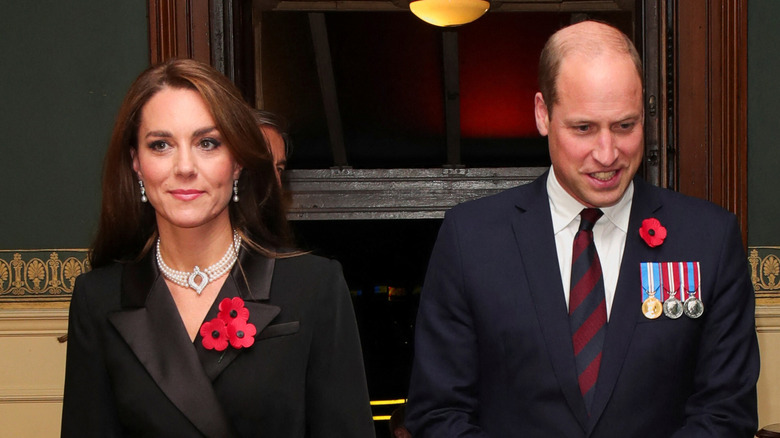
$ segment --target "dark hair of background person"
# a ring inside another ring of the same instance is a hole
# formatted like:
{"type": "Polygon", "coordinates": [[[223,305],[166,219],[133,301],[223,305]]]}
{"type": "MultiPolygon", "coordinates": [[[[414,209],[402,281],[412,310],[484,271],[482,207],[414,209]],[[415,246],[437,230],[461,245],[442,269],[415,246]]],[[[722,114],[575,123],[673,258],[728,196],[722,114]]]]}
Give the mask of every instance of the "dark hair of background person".
{"type": "Polygon", "coordinates": [[[287,161],[291,157],[293,147],[292,142],[287,131],[289,127],[287,120],[279,115],[269,111],[261,109],[253,109],[252,114],[257,125],[261,127],[264,126],[268,126],[274,128],[279,133],[282,138],[284,143],[285,155],[287,161]]]}
{"type": "Polygon", "coordinates": [[[276,179],[272,156],[253,117],[251,108],[244,102],[237,87],[223,75],[209,65],[188,59],[174,59],[147,69],[132,84],[119,110],[104,162],[101,209],[97,235],[90,250],[90,263],[94,269],[116,261],[125,262],[140,260],[150,249],[157,236],[155,211],[150,204],[140,202],[141,196],[137,176],[133,170],[131,151],[139,148],[137,135],[144,105],[158,92],[167,87],[192,90],[198,93],[210,110],[216,126],[223,137],[224,143],[242,169],[239,179],[239,202],[230,202],[228,207],[232,226],[242,232],[245,243],[263,255],[276,257],[277,253],[266,247],[290,247],[290,233],[284,212],[282,198],[276,179]]]}

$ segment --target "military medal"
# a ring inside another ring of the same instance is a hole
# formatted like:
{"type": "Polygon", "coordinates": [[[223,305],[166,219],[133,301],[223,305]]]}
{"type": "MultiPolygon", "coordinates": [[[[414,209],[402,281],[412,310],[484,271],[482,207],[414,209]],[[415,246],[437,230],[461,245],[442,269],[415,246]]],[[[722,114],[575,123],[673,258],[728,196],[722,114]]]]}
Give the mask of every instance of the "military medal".
{"type": "Polygon", "coordinates": [[[665,294],[663,305],[663,312],[669,319],[676,319],[683,315],[684,311],[682,302],[676,298],[680,275],[680,270],[676,268],[681,264],[672,262],[662,263],[663,283],[663,287],[665,294]]]}
{"type": "Polygon", "coordinates": [[[703,303],[699,297],[700,293],[700,267],[699,262],[685,262],[680,264],[683,265],[684,277],[684,288],[688,291],[688,295],[683,304],[685,315],[691,318],[698,318],[704,313],[704,307],[703,303]]]}
{"type": "Polygon", "coordinates": [[[650,297],[645,300],[642,305],[642,311],[645,316],[649,319],[656,319],[663,313],[662,308],[663,307],[661,303],[658,299],[653,296],[655,292],[652,292],[650,297]]]}
{"type": "Polygon", "coordinates": [[[645,317],[649,319],[657,319],[663,312],[663,307],[660,301],[655,297],[656,291],[660,289],[660,285],[657,284],[660,279],[660,263],[641,263],[640,267],[642,279],[642,295],[643,300],[642,307],[642,312],[645,317]]]}

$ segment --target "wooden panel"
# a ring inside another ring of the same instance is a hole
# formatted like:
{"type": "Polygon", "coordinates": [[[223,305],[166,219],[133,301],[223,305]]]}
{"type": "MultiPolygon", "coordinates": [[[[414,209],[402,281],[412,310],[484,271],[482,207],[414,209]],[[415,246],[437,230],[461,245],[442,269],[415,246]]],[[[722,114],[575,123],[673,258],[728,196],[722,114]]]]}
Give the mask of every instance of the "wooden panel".
{"type": "Polygon", "coordinates": [[[33,310],[23,309],[0,309],[0,367],[3,371],[0,375],[0,437],[59,437],[65,367],[66,345],[57,339],[66,333],[68,312],[67,308],[57,309],[38,309],[33,310]]]}
{"type": "Polygon", "coordinates": [[[677,189],[683,193],[709,200],[726,208],[737,215],[743,234],[743,242],[747,244],[747,121],[746,114],[747,70],[747,3],[743,0],[710,0],[703,2],[676,2],[676,88],[676,144],[678,159],[677,189]]]}
{"type": "Polygon", "coordinates": [[[442,43],[444,78],[444,96],[447,161],[446,165],[456,167],[462,165],[461,156],[461,122],[460,109],[461,105],[460,94],[460,84],[458,42],[458,33],[451,29],[444,29],[441,34],[442,38],[442,43]]]}
{"type": "Polygon", "coordinates": [[[150,62],[156,64],[172,58],[191,58],[207,63],[211,62],[209,31],[209,2],[196,0],[148,0],[149,28],[150,62]]]}
{"type": "Polygon", "coordinates": [[[761,359],[761,369],[757,386],[758,394],[758,404],[759,424],[760,428],[769,424],[780,423],[780,365],[780,316],[780,305],[758,306],[756,310],[756,322],[761,359]]]}
{"type": "Polygon", "coordinates": [[[333,160],[333,165],[337,167],[348,167],[341,116],[338,101],[338,96],[330,48],[325,17],[323,13],[308,13],[313,43],[322,99],[326,117],[333,160]]]}
{"type": "Polygon", "coordinates": [[[288,216],[292,220],[393,219],[441,218],[448,209],[459,203],[489,195],[512,187],[530,182],[543,173],[548,168],[471,168],[467,169],[342,169],[292,170],[285,173],[293,196],[293,203],[288,216]]]}

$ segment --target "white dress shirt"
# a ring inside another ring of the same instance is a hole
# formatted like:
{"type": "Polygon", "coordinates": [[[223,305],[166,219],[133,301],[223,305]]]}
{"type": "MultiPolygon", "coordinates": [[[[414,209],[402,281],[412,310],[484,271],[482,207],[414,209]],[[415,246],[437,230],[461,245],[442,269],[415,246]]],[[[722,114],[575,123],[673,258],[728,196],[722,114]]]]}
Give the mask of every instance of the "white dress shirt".
{"type": "MultiPolygon", "coordinates": [[[[633,182],[631,182],[620,201],[613,206],[600,208],[604,214],[596,223],[593,229],[594,241],[599,257],[603,272],[607,317],[609,319],[624,250],[633,195],[633,182]]],[[[546,183],[562,283],[568,310],[573,244],[574,237],[578,230],[580,222],[580,212],[586,207],[571,196],[560,184],[555,176],[552,165],[546,183]]]]}

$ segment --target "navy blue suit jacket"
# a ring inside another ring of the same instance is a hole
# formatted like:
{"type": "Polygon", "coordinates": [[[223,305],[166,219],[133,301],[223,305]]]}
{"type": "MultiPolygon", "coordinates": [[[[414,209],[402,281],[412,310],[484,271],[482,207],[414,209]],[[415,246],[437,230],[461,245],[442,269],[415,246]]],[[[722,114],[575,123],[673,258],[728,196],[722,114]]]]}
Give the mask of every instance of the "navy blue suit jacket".
{"type": "Polygon", "coordinates": [[[752,437],[757,426],[756,383],[760,369],[754,317],[754,296],[736,217],[715,205],[652,186],[637,178],[624,253],[607,331],[591,416],[587,414],[578,386],[566,306],[554,240],[545,174],[532,183],[456,207],[446,215],[428,269],[417,319],[415,353],[406,421],[415,438],[438,437],[708,437],[752,437]],[[640,262],[700,261],[701,292],[706,312],[700,318],[648,319],[642,314],[640,262]],[[669,231],[663,244],[652,249],[638,236],[642,220],[655,216],[669,231]]]}

